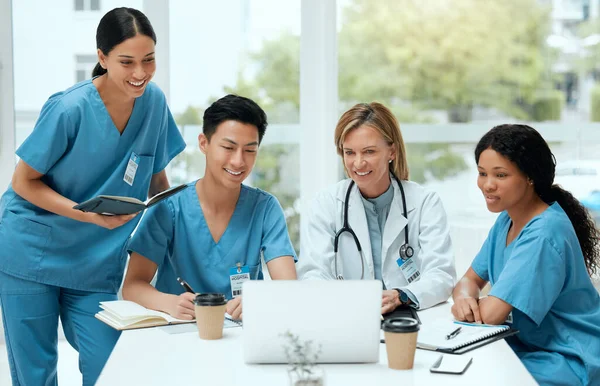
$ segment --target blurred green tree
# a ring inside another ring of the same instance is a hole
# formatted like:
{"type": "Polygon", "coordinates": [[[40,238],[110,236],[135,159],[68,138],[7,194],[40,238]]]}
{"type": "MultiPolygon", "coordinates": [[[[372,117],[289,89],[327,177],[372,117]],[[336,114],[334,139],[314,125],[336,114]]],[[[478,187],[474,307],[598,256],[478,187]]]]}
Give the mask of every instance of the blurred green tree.
{"type": "MultiPolygon", "coordinates": [[[[197,146],[189,146],[170,163],[171,173],[170,177],[172,185],[182,184],[204,175],[205,161],[205,157],[200,151],[197,146]]],[[[188,106],[184,112],[175,117],[175,120],[185,138],[188,137],[188,131],[193,130],[194,136],[198,136],[202,122],[202,109],[192,106],[188,106]]]]}
{"type": "Polygon", "coordinates": [[[482,1],[476,0],[430,0],[423,2],[408,0],[355,0],[342,12],[342,27],[339,34],[340,60],[340,98],[345,100],[382,99],[389,103],[399,100],[411,101],[424,107],[446,109],[450,122],[465,122],[470,120],[470,111],[473,105],[492,106],[518,118],[528,118],[528,110],[523,106],[533,102],[535,91],[546,86],[548,64],[545,55],[545,39],[549,26],[548,9],[535,0],[482,1]]]}

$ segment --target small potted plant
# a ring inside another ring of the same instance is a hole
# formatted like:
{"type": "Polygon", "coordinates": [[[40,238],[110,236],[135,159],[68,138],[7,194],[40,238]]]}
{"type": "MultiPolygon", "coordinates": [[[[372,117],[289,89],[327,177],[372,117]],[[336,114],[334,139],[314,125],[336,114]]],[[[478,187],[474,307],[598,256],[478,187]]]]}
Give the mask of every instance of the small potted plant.
{"type": "Polygon", "coordinates": [[[299,337],[288,331],[282,334],[285,341],[284,348],[288,363],[288,374],[291,386],[324,386],[324,375],[322,369],[315,365],[321,352],[321,346],[315,347],[312,340],[301,341],[299,337]]]}

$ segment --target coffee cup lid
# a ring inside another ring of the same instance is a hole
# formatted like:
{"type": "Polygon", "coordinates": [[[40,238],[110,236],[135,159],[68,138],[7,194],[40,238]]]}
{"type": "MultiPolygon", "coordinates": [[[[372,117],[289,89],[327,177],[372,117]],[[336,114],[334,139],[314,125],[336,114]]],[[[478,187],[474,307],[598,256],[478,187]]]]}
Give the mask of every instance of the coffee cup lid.
{"type": "Polygon", "coordinates": [[[419,325],[418,321],[412,318],[404,317],[398,317],[392,318],[384,321],[382,329],[387,332],[397,332],[402,333],[415,332],[419,330],[419,325]]]}
{"type": "Polygon", "coordinates": [[[224,295],[220,293],[202,293],[204,294],[199,294],[195,297],[194,302],[196,305],[203,306],[212,306],[223,305],[227,303],[224,295]]]}

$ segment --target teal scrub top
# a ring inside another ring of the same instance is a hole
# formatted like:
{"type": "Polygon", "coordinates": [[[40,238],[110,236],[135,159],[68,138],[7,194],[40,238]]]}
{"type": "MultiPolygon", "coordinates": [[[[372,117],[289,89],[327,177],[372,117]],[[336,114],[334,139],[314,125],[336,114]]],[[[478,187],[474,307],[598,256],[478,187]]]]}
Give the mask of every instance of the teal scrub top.
{"type": "Polygon", "coordinates": [[[554,203],[541,214],[535,217],[525,226],[516,239],[506,246],[506,240],[511,221],[506,211],[500,214],[472,265],[473,270],[483,279],[490,282],[492,286],[489,295],[503,300],[513,306],[513,327],[521,331],[517,337],[509,340],[510,345],[536,380],[541,384],[554,382],[558,384],[600,384],[600,296],[593,286],[585,266],[582,251],[571,222],[559,204],[554,203]]]}
{"type": "Polygon", "coordinates": [[[261,252],[266,263],[280,256],[292,256],[296,262],[296,255],[290,240],[282,208],[275,197],[261,190],[243,185],[233,214],[225,231],[217,244],[213,239],[203,214],[196,188],[196,182],[191,182],[186,189],[154,206],[147,211],[127,247],[128,252],[136,252],[158,265],[156,289],[164,293],[181,294],[184,290],[177,281],[176,277],[181,277],[198,293],[212,292],[223,293],[228,299],[232,298],[229,272],[238,263],[249,268],[251,280],[263,279],[261,264],[261,252]]]}
{"type": "MultiPolygon", "coordinates": [[[[36,171],[44,175],[41,180],[56,192],[78,203],[102,194],[134,197],[144,201],[147,197],[152,175],[163,170],[172,159],[185,148],[185,143],[168,108],[164,94],[153,82],[149,83],[143,95],[136,99],[130,118],[122,134],[117,130],[96,88],[89,79],[51,96],[42,109],[33,131],[17,151],[17,155],[36,171]],[[124,181],[125,171],[132,154],[139,156],[139,163],[132,186],[124,181]]],[[[120,286],[125,264],[123,251],[127,239],[139,221],[139,216],[120,227],[110,230],[91,224],[76,221],[44,210],[23,199],[9,186],[0,201],[0,270],[14,276],[41,283],[80,290],[115,293],[120,286]]]]}

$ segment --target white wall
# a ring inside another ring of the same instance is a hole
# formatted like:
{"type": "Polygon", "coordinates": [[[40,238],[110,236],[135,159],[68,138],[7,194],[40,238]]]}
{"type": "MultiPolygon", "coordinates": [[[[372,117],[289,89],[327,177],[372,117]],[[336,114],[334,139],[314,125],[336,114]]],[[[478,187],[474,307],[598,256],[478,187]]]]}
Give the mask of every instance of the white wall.
{"type": "Polygon", "coordinates": [[[14,166],[14,124],[15,120],[14,115],[14,97],[13,74],[13,42],[12,35],[11,0],[0,0],[0,166],[0,191],[4,191],[8,186],[14,166]]]}
{"type": "MultiPolygon", "coordinates": [[[[11,0],[0,0],[0,166],[0,191],[4,191],[8,185],[14,165],[14,108],[12,72],[13,71],[12,50],[11,0]]],[[[0,344],[4,343],[4,335],[3,326],[0,322],[0,344]]],[[[0,319],[2,317],[0,308],[0,319]]]]}
{"type": "Polygon", "coordinates": [[[101,0],[102,10],[93,12],[89,11],[74,11],[74,2],[69,0],[54,1],[40,0],[13,0],[14,48],[15,109],[38,111],[50,95],[71,86],[75,81],[75,54],[96,54],[95,34],[99,20],[108,10],[120,6],[129,6],[141,9],[143,0],[120,1],[116,0],[101,0]]]}

